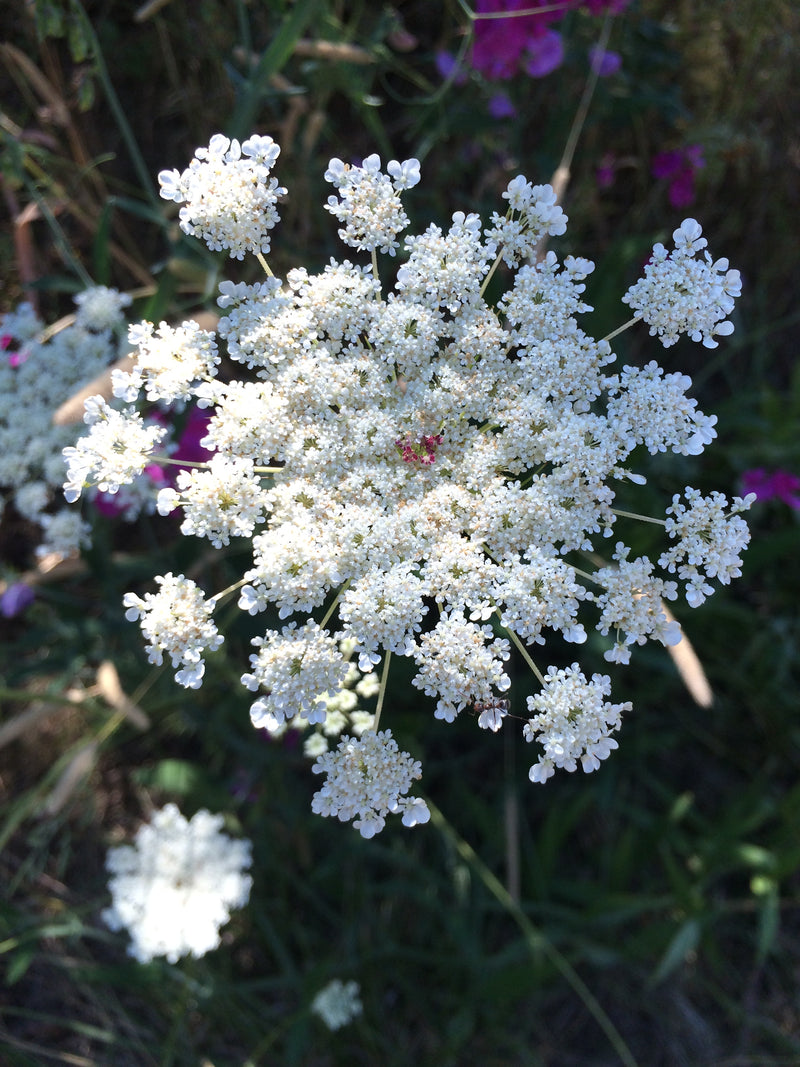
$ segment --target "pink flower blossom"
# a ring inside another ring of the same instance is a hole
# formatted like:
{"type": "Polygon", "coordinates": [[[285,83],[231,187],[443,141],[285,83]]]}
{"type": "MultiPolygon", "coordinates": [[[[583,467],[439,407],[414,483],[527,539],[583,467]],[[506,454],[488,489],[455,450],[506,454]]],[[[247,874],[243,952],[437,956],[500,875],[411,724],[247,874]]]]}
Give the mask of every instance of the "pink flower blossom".
{"type": "Polygon", "coordinates": [[[758,500],[763,502],[773,499],[779,499],[795,510],[800,511],[800,478],[788,470],[778,469],[770,472],[762,468],[756,468],[743,472],[741,480],[743,494],[755,493],[758,500]]]}
{"type": "Polygon", "coordinates": [[[696,172],[705,166],[702,145],[694,144],[682,149],[660,153],[653,157],[651,165],[651,173],[656,179],[669,178],[668,196],[671,206],[682,209],[693,203],[695,198],[695,188],[694,181],[696,172]]]}
{"type": "Polygon", "coordinates": [[[394,443],[400,451],[403,461],[407,463],[418,462],[422,465],[432,465],[436,458],[435,448],[443,442],[443,435],[438,434],[434,435],[422,435],[419,446],[421,451],[417,451],[409,436],[404,439],[399,439],[394,443]]]}

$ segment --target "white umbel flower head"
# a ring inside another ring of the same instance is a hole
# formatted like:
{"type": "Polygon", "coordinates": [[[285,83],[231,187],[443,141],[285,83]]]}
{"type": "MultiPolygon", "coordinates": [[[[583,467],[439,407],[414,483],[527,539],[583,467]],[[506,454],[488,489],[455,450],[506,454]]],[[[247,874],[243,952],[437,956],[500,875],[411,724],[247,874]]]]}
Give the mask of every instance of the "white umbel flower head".
{"type": "Polygon", "coordinates": [[[362,1014],[363,1008],[359,995],[361,989],[356,981],[343,982],[339,979],[334,979],[316,994],[311,1004],[311,1012],[319,1017],[331,1031],[338,1030],[362,1014]]]}
{"type": "Polygon", "coordinates": [[[269,173],[281,149],[270,137],[254,135],[242,144],[217,133],[206,148],[198,148],[189,167],[181,173],[176,170],[159,172],[161,197],[186,205],[180,209],[180,225],[185,233],[202,238],[213,251],[228,250],[230,257],[242,260],[246,252],[267,254],[271,248],[269,232],[279,220],[276,202],[286,192],[269,173]]]}
{"type": "Polygon", "coordinates": [[[130,295],[105,286],[94,286],[75,295],[74,300],[78,309],[76,313],[76,324],[87,330],[102,332],[119,328],[124,323],[124,309],[131,305],[132,299],[130,295]]]}
{"type": "Polygon", "coordinates": [[[675,249],[669,253],[661,243],[655,245],[644,275],[622,298],[634,311],[635,316],[650,325],[650,335],[658,336],[665,348],[674,344],[680,335],[685,333],[708,348],[718,347],[715,337],[732,334],[735,326],[725,318],[733,309],[734,299],[741,294],[741,279],[739,271],[729,269],[729,261],[724,258],[714,261],[705,249],[707,242],[702,236],[702,227],[693,219],[686,219],[673,234],[675,249]]]}
{"type": "Polygon", "coordinates": [[[353,820],[353,824],[364,838],[371,838],[385,827],[385,815],[401,813],[404,826],[423,824],[429,820],[430,813],[423,799],[405,796],[413,781],[421,778],[421,765],[407,753],[400,750],[390,731],[377,732],[366,732],[358,739],[344,737],[336,750],[321,754],[312,767],[313,773],[326,775],[326,783],[312,798],[312,810],[317,814],[336,817],[343,822],[353,820]]]}
{"type": "Polygon", "coordinates": [[[266,638],[256,637],[252,643],[260,651],[250,656],[251,671],[242,676],[242,684],[252,692],[262,688],[268,691],[251,706],[251,720],[256,727],[271,728],[299,714],[313,724],[325,722],[326,706],[323,694],[327,691],[337,691],[343,687],[349,668],[335,640],[311,620],[299,629],[294,622],[283,628],[280,633],[272,632],[266,638]]]}
{"type": "Polygon", "coordinates": [[[252,879],[245,871],[251,866],[251,843],[245,840],[236,840],[221,832],[224,818],[201,809],[188,821],[172,803],[155,812],[150,822],[139,829],[134,845],[111,848],[106,860],[113,905],[102,913],[103,921],[113,930],[126,929],[132,938],[128,953],[144,964],[156,957],[165,957],[172,964],[185,955],[200,957],[220,944],[220,928],[228,922],[232,910],[243,907],[249,899],[252,879]]]}
{"type": "Polygon", "coordinates": [[[141,415],[132,408],[119,411],[111,408],[100,395],[88,398],[85,402],[84,422],[91,427],[89,434],[79,439],[75,446],[64,447],[63,456],[68,468],[63,492],[67,501],[73,503],[79,498],[84,488],[94,484],[101,492],[116,493],[122,485],[132,481],[144,470],[157,446],[167,433],[167,428],[156,424],[145,425],[141,415]]]}
{"type": "Polygon", "coordinates": [[[210,618],[215,606],[215,599],[206,600],[197,584],[183,575],[169,574],[155,578],[160,588],[157,594],[147,593],[144,598],[130,592],[124,595],[123,604],[126,608],[126,618],[130,621],[140,620],[143,635],[148,641],[146,648],[150,662],[161,665],[164,651],[170,655],[173,667],[181,666],[175,676],[177,682],[187,688],[197,689],[201,686],[205,668],[202,656],[204,649],[215,650],[225,641],[210,618]]]}
{"type": "Polygon", "coordinates": [[[196,322],[188,321],[173,329],[163,321],[156,330],[150,322],[144,322],[132,325],[128,333],[129,342],[138,348],[135,368],[129,376],[117,370],[113,382],[115,395],[124,399],[135,399],[131,391],[137,393],[144,384],[148,400],[171,403],[193,397],[192,386],[215,375],[220,359],[213,334],[200,328],[196,322]]]}
{"type": "Polygon", "coordinates": [[[705,497],[697,490],[687,486],[684,494],[689,506],[682,503],[679,493],[673,496],[672,503],[667,509],[666,532],[675,543],[659,557],[659,565],[686,582],[686,598],[691,607],[699,606],[715,590],[707,581],[712,578],[727,586],[733,578],[741,576],[741,553],[750,541],[749,528],[740,513],[748,510],[757,497],[752,493],[743,498],[735,497],[730,505],[724,494],[715,492],[705,497]]]}
{"type": "Polygon", "coordinates": [[[420,178],[419,160],[390,161],[387,167],[388,175],[381,173],[381,159],[376,153],[365,158],[361,167],[349,165],[337,158],[331,159],[325,177],[339,192],[340,200],[333,196],[328,199],[326,208],[345,225],[338,233],[345,243],[355,248],[368,251],[378,250],[393,255],[398,246],[397,236],[408,224],[409,220],[401,205],[398,193],[417,184],[420,178]]]}
{"type": "MultiPolygon", "coordinates": [[[[249,615],[282,620],[257,639],[242,684],[253,693],[252,722],[274,732],[299,719],[319,728],[308,744],[328,782],[315,796],[314,810],[350,820],[369,838],[397,811],[408,825],[427,818],[427,807],[405,795],[418,767],[387,734],[357,723],[347,684],[350,655],[365,674],[389,654],[408,657],[415,687],[434,699],[436,717],[451,722],[467,707],[490,733],[509,727],[512,641],[543,678],[530,654],[556,634],[576,646],[586,641],[588,615],[608,641],[607,659],[626,663],[632,646],[652,640],[671,646],[681,631],[662,606],[684,585],[690,606],[738,573],[746,532],[739,505],[688,495],[662,519],[636,515],[617,494],[646,480],[633,466],[641,453],[697,456],[715,439],[715,424],[688,395],[691,379],[650,362],[612,374],[611,339],[595,340],[578,326],[593,265],[588,259],[540,252],[543,240],[564,233],[567,221],[553,189],[516,176],[505,191],[506,210],[486,224],[477,213],[455,210],[444,228],[434,222],[405,237],[403,263],[392,273],[377,255],[393,256],[408,220],[400,196],[419,181],[418,160],[388,163],[371,154],[358,167],[333,158],[324,177],[338,192],[326,204],[361,264],[333,261],[316,276],[299,266],[281,279],[269,273],[262,283],[222,282],[216,341],[232,363],[217,374],[215,349],[140,327],[141,366],[121,389],[125,400],[145,386],[155,398],[173,396],[213,409],[203,444],[217,454],[203,472],[182,475],[159,496],[159,511],[184,508],[183,530],[223,546],[235,537],[251,540],[252,559],[220,598],[238,590],[238,607],[249,615]],[[658,558],[632,558],[617,529],[638,518],[659,524],[666,537],[658,558]],[[503,260],[514,275],[495,301],[488,283],[503,260]],[[610,566],[600,544],[613,536],[618,545],[610,566]],[[346,736],[335,752],[322,752],[330,737],[346,736]]],[[[183,204],[182,225],[234,255],[265,251],[278,192],[268,175],[278,149],[267,137],[238,144],[218,135],[185,172],[162,172],[162,195],[183,204]]],[[[712,347],[725,332],[741,280],[724,260],[712,261],[698,223],[686,219],[670,252],[658,246],[642,280],[625,299],[666,346],[683,333],[712,347]]],[[[585,678],[576,666],[548,673],[525,730],[545,748],[532,777],[543,781],[558,767],[593,769],[614,749],[623,705],[609,704],[606,677],[585,678]]],[[[150,656],[177,656],[182,684],[200,684],[203,649],[217,639],[202,600],[189,593],[186,622],[154,606],[150,656]]],[[[120,480],[148,454],[135,426],[72,456],[68,493],[74,500],[86,479],[120,480]]],[[[150,606],[130,599],[132,618],[150,606]]]]}
{"type": "Polygon", "coordinates": [[[527,699],[528,711],[537,713],[525,724],[523,732],[526,741],[542,744],[543,753],[538,762],[530,768],[529,777],[533,782],[545,782],[558,767],[573,772],[579,760],[585,773],[595,771],[618,745],[612,734],[620,728],[622,711],[631,711],[631,703],[611,704],[602,699],[610,693],[610,678],[595,673],[588,681],[576,663],[565,669],[549,668],[540,693],[527,699]]]}

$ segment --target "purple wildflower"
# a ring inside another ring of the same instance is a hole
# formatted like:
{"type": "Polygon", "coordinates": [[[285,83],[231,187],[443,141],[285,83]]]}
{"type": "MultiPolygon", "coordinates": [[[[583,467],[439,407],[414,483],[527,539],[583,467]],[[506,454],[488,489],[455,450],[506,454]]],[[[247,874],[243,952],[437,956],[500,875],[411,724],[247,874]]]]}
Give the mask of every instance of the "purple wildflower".
{"type": "Polygon", "coordinates": [[[773,499],[779,499],[795,510],[800,511],[800,478],[788,470],[778,469],[770,472],[762,468],[746,470],[741,477],[742,490],[744,494],[755,493],[758,500],[763,502],[773,499]]]}

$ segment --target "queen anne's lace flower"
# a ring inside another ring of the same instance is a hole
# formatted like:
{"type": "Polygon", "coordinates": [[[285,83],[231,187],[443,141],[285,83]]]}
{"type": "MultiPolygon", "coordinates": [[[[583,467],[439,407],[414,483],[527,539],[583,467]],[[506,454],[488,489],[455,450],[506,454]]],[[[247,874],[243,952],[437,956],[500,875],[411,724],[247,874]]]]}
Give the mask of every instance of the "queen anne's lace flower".
{"type": "Polygon", "coordinates": [[[158,444],[167,434],[166,427],[155,424],[145,425],[141,415],[132,408],[118,411],[109,406],[100,395],[86,399],[84,420],[91,428],[89,435],[79,439],[76,445],[65,448],[63,454],[67,467],[67,479],[65,483],[65,496],[68,502],[75,502],[87,486],[94,485],[102,492],[115,493],[122,485],[132,481],[144,470],[158,444]]]}
{"type": "Polygon", "coordinates": [[[339,191],[340,201],[333,196],[328,199],[326,209],[346,225],[338,232],[343,241],[354,248],[369,251],[379,251],[393,255],[398,245],[396,237],[408,224],[409,220],[402,207],[398,193],[417,184],[420,180],[419,162],[413,159],[400,163],[392,159],[387,166],[388,175],[381,173],[381,161],[377,153],[365,158],[361,167],[348,165],[335,158],[330,161],[325,177],[339,191]]]}
{"type": "Polygon", "coordinates": [[[386,814],[402,814],[402,822],[407,827],[427,822],[431,816],[423,799],[405,796],[413,781],[421,778],[421,765],[407,753],[401,751],[389,730],[376,733],[371,730],[358,739],[344,737],[335,751],[323,753],[312,766],[313,773],[326,775],[325,785],[312,798],[312,811],[323,816],[335,816],[341,821],[351,821],[363,837],[371,838],[384,827],[386,814]]]}
{"type": "MultiPolygon", "coordinates": [[[[54,421],[57,410],[85,385],[119,357],[124,308],[130,303],[130,296],[99,285],[76,294],[74,321],[64,320],[55,327],[47,328],[27,302],[0,317],[0,515],[6,503],[12,503],[25,519],[40,526],[43,540],[35,550],[40,557],[52,553],[67,556],[88,545],[90,528],[75,509],[56,508],[65,478],[63,448],[75,448],[80,429],[54,421]]],[[[86,454],[77,463],[83,468],[86,454]]]]}
{"type": "Polygon", "coordinates": [[[691,607],[699,606],[713,591],[707,580],[715,578],[723,584],[729,584],[732,578],[741,576],[741,554],[751,538],[746,524],[740,513],[746,511],[756,499],[754,492],[743,498],[735,497],[730,507],[724,494],[715,492],[705,498],[698,490],[687,487],[684,493],[689,507],[682,503],[678,494],[673,496],[672,504],[667,509],[666,532],[676,543],[659,557],[658,563],[671,573],[676,573],[687,583],[686,598],[691,607]]]}
{"type": "Polygon", "coordinates": [[[250,841],[236,840],[221,832],[223,817],[201,809],[188,821],[173,804],[168,804],[138,830],[135,845],[111,848],[106,861],[113,906],[103,911],[103,920],[113,930],[127,929],[131,937],[130,954],[143,964],[163,955],[172,964],[185,955],[200,957],[220,944],[219,929],[229,921],[231,911],[247,904],[253,879],[245,872],[251,865],[250,841]]]}
{"type": "Polygon", "coordinates": [[[256,526],[264,521],[268,503],[267,493],[254,473],[252,462],[241,458],[230,459],[223,455],[213,455],[208,469],[179,472],[175,488],[167,487],[159,491],[157,503],[159,514],[168,514],[180,505],[183,509],[185,518],[181,525],[181,533],[207,537],[216,548],[229,544],[230,538],[251,536],[256,526]]]}
{"type": "MultiPolygon", "coordinates": [[[[190,396],[212,412],[203,445],[217,452],[208,469],[184,475],[160,496],[160,511],[183,507],[183,529],[223,545],[232,537],[252,538],[252,559],[238,584],[240,609],[255,619],[270,609],[288,624],[257,637],[243,684],[258,695],[250,710],[254,724],[274,732],[299,720],[317,727],[307,745],[329,780],[315,797],[314,810],[352,820],[366,837],[378,832],[389,812],[403,811],[406,824],[423,820],[423,805],[404,796],[420,768],[353,703],[353,663],[368,676],[389,654],[408,657],[415,687],[435,700],[435,716],[449,722],[466,709],[483,729],[496,731],[515,719],[508,666],[512,643],[535,650],[555,633],[577,646],[587,640],[587,622],[608,639],[607,659],[624,664],[645,640],[673,644],[681,633],[662,605],[683,592],[692,605],[738,573],[747,530],[739,515],[752,501],[688,493],[659,521],[672,545],[656,560],[630,556],[617,524],[637,517],[617,506],[617,492],[645,481],[636,468],[642,451],[697,456],[715,437],[714,423],[688,395],[691,379],[653,364],[609,372],[615,357],[608,340],[594,340],[577,325],[593,263],[540,250],[545,239],[564,233],[567,221],[552,189],[516,176],[503,195],[509,206],[486,227],[477,214],[456,211],[445,229],[434,224],[406,238],[394,285],[379,277],[378,253],[395,254],[408,221],[401,198],[419,180],[419,164],[367,158],[358,167],[333,158],[325,175],[339,193],[327,201],[344,241],[372,263],[332,262],[316,276],[300,268],[255,284],[223,282],[217,337],[163,334],[177,341],[174,366],[150,325],[134,330],[141,351],[129,387],[153,397],[190,396]],[[486,288],[501,261],[514,271],[496,302],[488,303],[486,288]],[[223,350],[246,370],[242,380],[215,371],[223,350]],[[614,536],[614,560],[604,563],[599,545],[614,536]],[[345,728],[349,736],[334,753],[322,749],[345,728]],[[323,629],[338,612],[338,629],[323,629]]],[[[184,173],[161,174],[163,193],[185,204],[184,225],[237,254],[264,250],[278,192],[266,175],[278,152],[269,138],[253,138],[241,146],[217,136],[184,173]]],[[[739,290],[738,273],[709,258],[699,225],[688,219],[675,233],[675,251],[659,250],[626,300],[666,345],[683,332],[708,344],[733,329],[727,319],[739,290]]],[[[557,767],[594,769],[612,751],[624,706],[607,703],[608,679],[597,674],[588,682],[576,666],[547,674],[525,734],[545,746],[533,778],[544,781],[557,767]]],[[[133,614],[145,613],[151,658],[169,650],[186,684],[201,684],[203,649],[218,639],[209,616],[214,603],[195,590],[188,611],[181,586],[161,589],[156,606],[126,599],[133,614]]],[[[86,480],[119,481],[139,468],[150,448],[147,429],[130,416],[73,451],[68,492],[74,498],[86,480]]],[[[376,719],[387,696],[382,671],[376,719]]]]}
{"type": "Polygon", "coordinates": [[[199,237],[214,251],[228,249],[230,257],[242,260],[246,252],[267,254],[270,248],[269,232],[278,221],[277,199],[286,192],[269,173],[281,150],[270,137],[253,136],[241,144],[217,133],[206,148],[198,148],[189,168],[180,173],[176,170],[160,172],[161,197],[186,205],[180,209],[180,226],[187,234],[199,237]]]}
{"type": "Polygon", "coordinates": [[[621,727],[621,712],[632,710],[630,702],[612,705],[602,699],[610,693],[610,678],[596,673],[589,682],[576,663],[565,669],[549,668],[540,693],[527,699],[528,710],[534,715],[525,725],[523,732],[526,741],[537,741],[544,750],[538,762],[530,768],[529,778],[535,782],[544,782],[553,774],[556,767],[574,772],[578,759],[585,773],[593,772],[618,744],[612,734],[621,727]]]}
{"type": "Polygon", "coordinates": [[[283,628],[280,634],[272,632],[267,638],[253,638],[253,645],[261,650],[250,657],[252,671],[242,676],[242,684],[251,691],[268,690],[251,706],[251,718],[255,726],[271,727],[300,714],[312,724],[325,720],[325,702],[323,694],[328,690],[335,691],[343,687],[347,672],[347,665],[335,641],[312,620],[304,626],[299,628],[295,622],[283,628]]]}
{"type": "Polygon", "coordinates": [[[76,324],[88,330],[102,332],[118,329],[123,323],[123,310],[131,305],[132,299],[130,295],[105,286],[93,286],[75,295],[75,303],[78,309],[76,316],[76,324]]]}
{"type": "Polygon", "coordinates": [[[360,989],[358,983],[354,981],[343,982],[339,979],[334,979],[316,994],[311,1004],[311,1012],[320,1017],[330,1031],[334,1031],[340,1029],[362,1013],[363,1008],[359,995],[360,989]]]}
{"type": "Polygon", "coordinates": [[[214,376],[220,359],[213,334],[200,328],[197,323],[189,321],[174,329],[163,322],[154,330],[152,324],[145,322],[131,326],[128,335],[130,343],[138,348],[136,373],[128,374],[118,370],[113,374],[114,394],[129,402],[137,399],[139,390],[144,386],[148,400],[171,403],[177,400],[189,399],[193,395],[192,386],[203,380],[214,376]]]}
{"type": "Polygon", "coordinates": [[[675,249],[669,253],[661,243],[654,245],[651,261],[645,266],[645,276],[629,289],[622,300],[634,310],[635,316],[650,325],[650,335],[657,335],[665,347],[675,344],[680,334],[685,333],[708,348],[716,348],[718,343],[714,337],[732,334],[734,325],[725,318],[733,310],[734,300],[741,292],[740,271],[729,269],[728,259],[713,261],[706,250],[707,240],[701,236],[702,229],[695,219],[687,219],[672,233],[675,249]]]}
{"type": "Polygon", "coordinates": [[[150,662],[161,665],[164,651],[170,655],[173,667],[182,666],[175,676],[178,683],[188,688],[200,688],[205,668],[201,653],[206,649],[215,651],[225,641],[210,617],[214,608],[215,600],[205,600],[201,589],[191,580],[182,575],[169,574],[155,579],[160,588],[157,594],[146,593],[144,599],[133,593],[126,593],[123,600],[128,621],[139,620],[143,634],[149,643],[146,648],[150,662]]]}

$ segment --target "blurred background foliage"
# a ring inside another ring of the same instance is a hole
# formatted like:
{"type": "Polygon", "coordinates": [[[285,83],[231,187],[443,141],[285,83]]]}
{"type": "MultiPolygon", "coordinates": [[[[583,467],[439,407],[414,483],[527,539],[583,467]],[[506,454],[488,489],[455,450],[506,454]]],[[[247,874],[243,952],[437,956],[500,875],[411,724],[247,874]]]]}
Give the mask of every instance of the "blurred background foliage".
{"type": "MultiPolygon", "coordinates": [[[[593,776],[561,775],[542,788],[527,782],[528,756],[511,736],[479,734],[469,715],[445,728],[397,667],[390,727],[424,762],[423,788],[439,809],[433,825],[411,832],[390,826],[372,843],[309,813],[314,781],[299,744],[254,735],[239,678],[250,634],[239,619],[198,692],[178,691],[168,672],[146,665],[138,628],[124,621],[121,596],[167,570],[202,576],[218,590],[242,562],[234,547],[214,554],[178,535],[174,522],[144,517],[132,528],[95,514],[93,547],[77,567],[41,584],[27,614],[0,620],[0,958],[0,1060],[13,1066],[48,1063],[136,1065],[359,1064],[762,1067],[800,1063],[799,511],[779,498],[755,504],[744,577],[681,619],[715,690],[711,708],[695,705],[665,650],[645,648],[614,680],[616,698],[634,700],[615,754],[593,776]],[[98,919],[108,900],[103,864],[107,847],[129,838],[153,806],[169,801],[226,812],[230,829],[253,839],[255,884],[249,908],[231,921],[223,947],[198,962],[136,965],[98,919]],[[312,995],[333,976],[360,982],[364,1016],[334,1035],[307,1014],[312,995]],[[113,663],[121,691],[98,669],[113,663]]],[[[182,237],[154,182],[160,168],[182,168],[212,134],[270,133],[283,146],[277,175],[290,190],[272,259],[276,274],[301,263],[313,270],[340,252],[321,177],[330,157],[420,157],[424,180],[406,201],[414,227],[447,220],[453,210],[493,211],[510,176],[549,182],[561,160],[590,72],[588,54],[604,21],[576,9],[563,20],[564,60],[544,78],[518,73],[499,86],[468,67],[468,4],[359,0],[203,0],[144,5],[116,0],[13,0],[2,7],[2,312],[31,299],[47,323],[72,310],[71,295],[92,281],[132,292],[135,317],[174,318],[210,306],[220,277],[253,280],[252,266],[223,260],[182,237]],[[498,118],[492,102],[501,88],[514,114],[498,118]],[[441,52],[463,61],[444,78],[441,52]]],[[[684,484],[736,494],[745,470],[800,470],[800,373],[797,368],[797,231],[800,154],[800,14],[794,0],[638,0],[612,21],[609,45],[622,59],[618,73],[599,79],[579,133],[563,200],[571,226],[556,250],[595,258],[585,328],[599,336],[625,321],[620,299],[656,240],[664,240],[688,213],[701,221],[715,256],[727,256],[745,279],[733,337],[712,353],[689,342],[662,351],[640,329],[618,339],[619,362],[651,359],[692,375],[701,409],[719,414],[719,440],[697,461],[660,457],[648,475],[653,513],[684,484]],[[654,159],[700,145],[704,164],[690,173],[690,202],[676,207],[669,176],[654,176],[654,159]]],[[[0,560],[7,578],[32,565],[25,524],[6,510],[0,525],[0,560]]],[[[591,669],[603,669],[602,648],[590,642],[591,669]]],[[[520,667],[513,698],[523,707],[526,682],[520,667]]]]}

